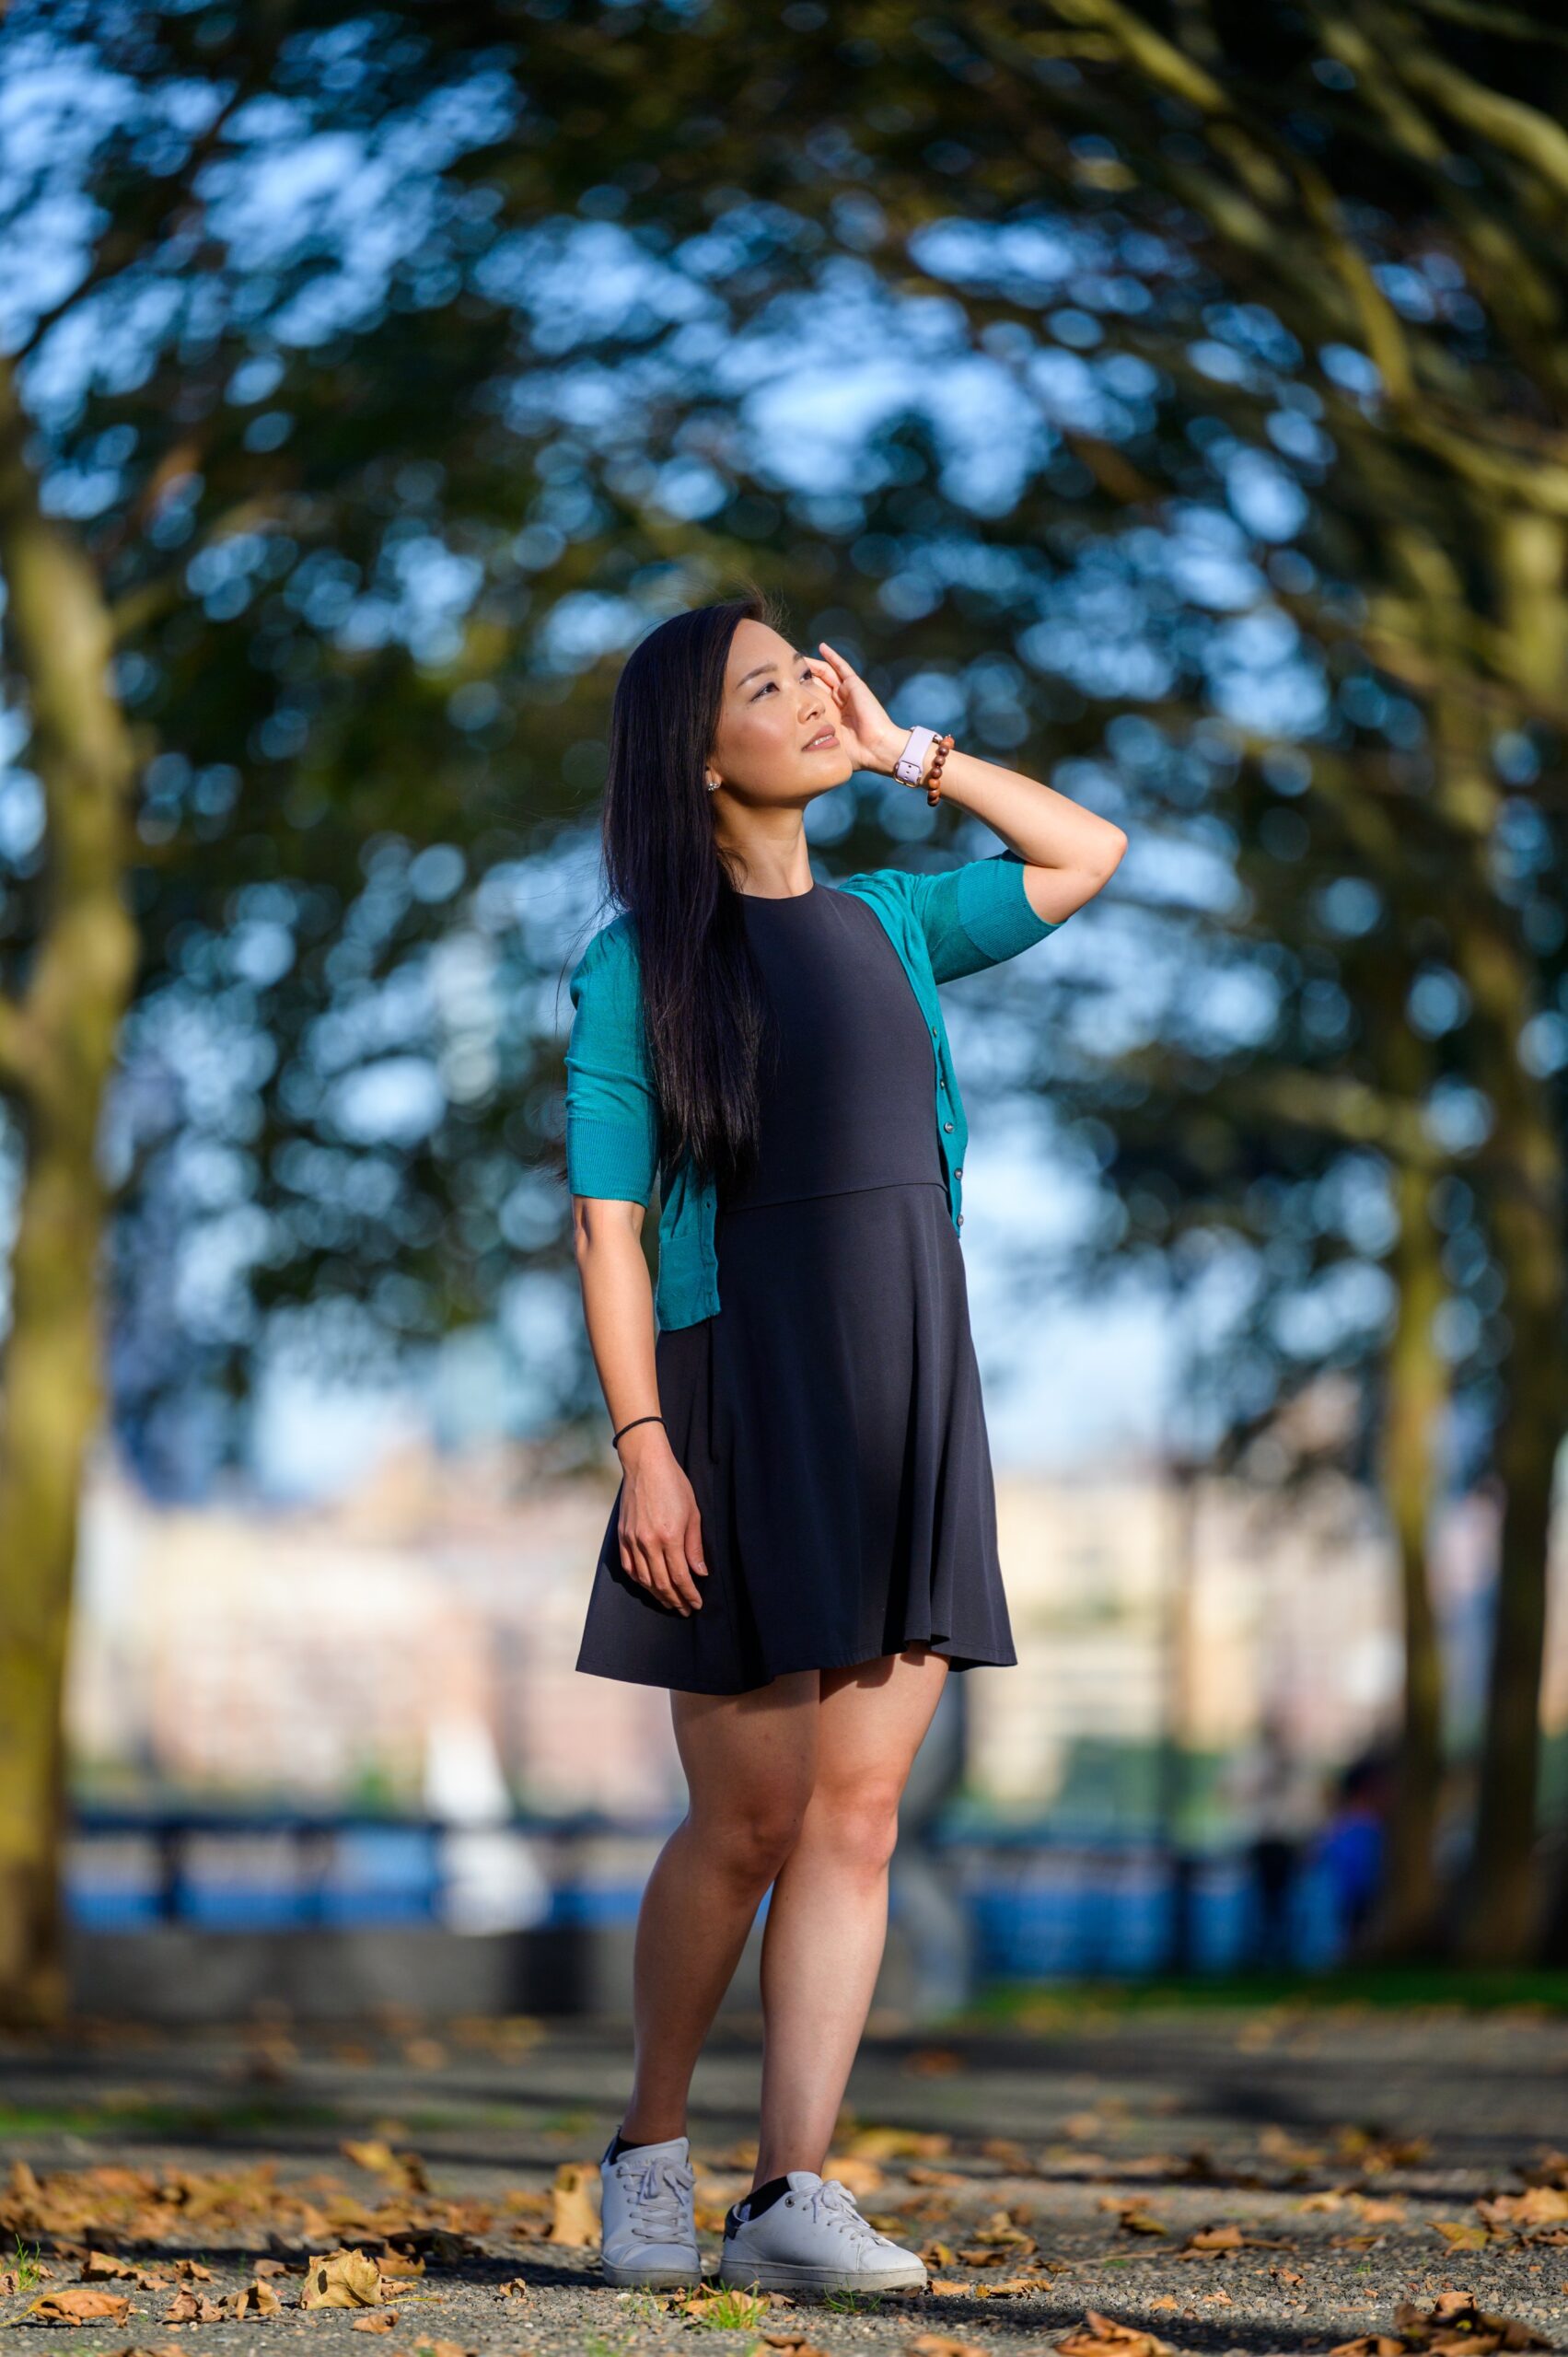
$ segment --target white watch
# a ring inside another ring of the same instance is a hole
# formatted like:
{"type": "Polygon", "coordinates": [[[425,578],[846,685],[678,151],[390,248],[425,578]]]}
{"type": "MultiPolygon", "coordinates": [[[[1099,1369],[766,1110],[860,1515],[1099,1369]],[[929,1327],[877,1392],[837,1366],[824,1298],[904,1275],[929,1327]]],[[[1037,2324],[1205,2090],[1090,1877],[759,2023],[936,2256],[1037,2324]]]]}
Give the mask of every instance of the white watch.
{"type": "Polygon", "coordinates": [[[928,727],[916,727],[912,730],[902,751],[894,764],[893,774],[902,782],[912,786],[921,783],[929,750],[935,741],[935,732],[928,727]]]}

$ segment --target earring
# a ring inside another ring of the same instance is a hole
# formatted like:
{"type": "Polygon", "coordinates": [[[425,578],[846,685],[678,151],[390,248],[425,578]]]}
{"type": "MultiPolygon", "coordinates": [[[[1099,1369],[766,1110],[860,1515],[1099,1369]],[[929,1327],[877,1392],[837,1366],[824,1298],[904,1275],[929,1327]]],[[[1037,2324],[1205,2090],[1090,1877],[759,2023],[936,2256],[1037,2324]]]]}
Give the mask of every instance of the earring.
{"type": "Polygon", "coordinates": [[[718,790],[722,781],[711,778],[705,781],[705,790],[711,792],[718,790]]]}

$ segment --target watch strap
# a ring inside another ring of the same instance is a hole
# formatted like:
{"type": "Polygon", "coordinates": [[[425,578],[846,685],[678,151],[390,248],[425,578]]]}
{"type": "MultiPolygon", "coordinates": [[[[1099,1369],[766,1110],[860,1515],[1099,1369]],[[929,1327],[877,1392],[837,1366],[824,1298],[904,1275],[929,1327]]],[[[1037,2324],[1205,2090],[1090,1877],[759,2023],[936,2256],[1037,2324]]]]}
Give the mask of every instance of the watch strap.
{"type": "Polygon", "coordinates": [[[935,740],[935,732],[928,727],[915,727],[911,732],[902,751],[894,764],[893,774],[907,784],[916,785],[921,783],[925,761],[931,747],[935,740]]]}

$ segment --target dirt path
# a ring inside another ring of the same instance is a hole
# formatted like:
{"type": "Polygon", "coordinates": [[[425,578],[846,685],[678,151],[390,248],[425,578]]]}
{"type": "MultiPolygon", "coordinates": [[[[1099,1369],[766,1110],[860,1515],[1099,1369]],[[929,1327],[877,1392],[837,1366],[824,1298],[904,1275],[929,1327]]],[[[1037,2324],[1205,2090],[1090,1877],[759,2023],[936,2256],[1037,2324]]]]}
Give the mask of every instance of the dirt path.
{"type": "MultiPolygon", "coordinates": [[[[940,2290],[856,2304],[780,2304],[731,2328],[598,2282],[594,2244],[557,2240],[556,2224],[591,2235],[598,2154],[618,2118],[630,2040],[624,2025],[380,2023],[355,2034],[303,2038],[274,2023],[227,2036],[168,2038],[90,2029],[69,2043],[0,2047],[1,2264],[21,2277],[0,2301],[0,2320],[63,2352],[163,2349],[280,2357],[304,2339],[326,2357],[418,2351],[582,2351],[589,2357],[694,2345],[749,2351],[783,2333],[830,2352],[903,2351],[930,2333],[999,2352],[1052,2347],[1093,2309],[1186,2351],[1325,2351],[1369,2333],[1388,2336],[1388,2357],[1423,2340],[1408,2314],[1467,2293],[1553,2347],[1568,2347],[1568,2162],[1551,2149],[1568,2145],[1568,2020],[1517,2013],[1170,2010],[1041,2001],[1025,2030],[867,2038],[827,2169],[849,2179],[865,2212],[924,2253],[940,2290]],[[378,2309],[299,2308],[308,2258],[342,2246],[379,2252],[389,2267],[378,2309]],[[30,2310],[37,2298],[80,2292],[85,2263],[123,2314],[47,2325],[30,2310]],[[276,2314],[214,2314],[259,2274],[276,2314]]],[[[740,2020],[717,2030],[699,2071],[691,2119],[704,2252],[715,2261],[722,2208],[747,2187],[760,2055],[755,2025],[740,2020]]],[[[1471,2326],[1456,2345],[1482,2357],[1490,2336],[1471,2326]]]]}

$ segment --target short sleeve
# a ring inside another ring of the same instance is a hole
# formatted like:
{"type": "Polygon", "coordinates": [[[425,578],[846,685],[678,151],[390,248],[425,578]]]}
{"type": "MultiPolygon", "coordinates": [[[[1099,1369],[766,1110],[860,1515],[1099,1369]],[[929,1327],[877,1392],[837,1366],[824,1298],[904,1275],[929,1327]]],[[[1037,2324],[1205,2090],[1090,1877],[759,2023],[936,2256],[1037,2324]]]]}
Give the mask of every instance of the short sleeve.
{"type": "Polygon", "coordinates": [[[656,1087],[646,1047],[638,966],[632,943],[611,924],[592,937],[568,981],[574,1017],[566,1051],[566,1160],[568,1190],[587,1197],[650,1202],[657,1168],[658,1109],[656,1087]]]}
{"type": "Polygon", "coordinates": [[[1060,922],[1040,918],[1027,896],[1022,855],[1010,848],[948,871],[909,876],[912,903],[925,935],[935,980],[938,983],[996,965],[1016,956],[1058,928],[1060,922]]]}

